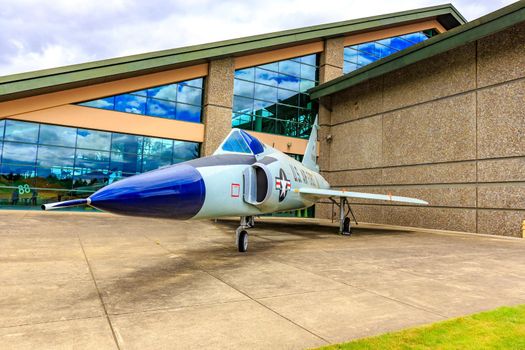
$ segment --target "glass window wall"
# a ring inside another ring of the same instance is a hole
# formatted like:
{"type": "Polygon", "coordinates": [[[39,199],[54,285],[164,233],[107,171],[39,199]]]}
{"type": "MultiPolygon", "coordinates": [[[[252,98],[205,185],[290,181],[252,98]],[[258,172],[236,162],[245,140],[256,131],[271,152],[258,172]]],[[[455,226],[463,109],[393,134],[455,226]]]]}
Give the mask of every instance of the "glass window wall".
{"type": "Polygon", "coordinates": [[[343,70],[345,74],[349,73],[380,59],[390,55],[426,40],[431,37],[437,34],[437,30],[426,30],[428,31],[417,32],[370,42],[362,43],[350,46],[344,48],[344,65],[343,70]]]}
{"type": "Polygon", "coordinates": [[[203,92],[203,78],[200,78],[156,87],[147,89],[80,103],[79,105],[84,106],[150,116],[184,121],[200,123],[202,116],[203,92]]]}
{"type": "Polygon", "coordinates": [[[248,68],[240,69],[235,71],[232,126],[243,129],[303,138],[308,138],[311,130],[311,126],[318,111],[317,104],[309,99],[305,91],[318,84],[318,55],[314,54],[248,68]]]}
{"type": "Polygon", "coordinates": [[[119,179],[167,165],[174,164],[199,157],[199,143],[191,142],[67,127],[10,120],[1,120],[0,125],[0,207],[11,206],[24,206],[37,208],[42,203],[87,196],[102,187],[119,179]]]}

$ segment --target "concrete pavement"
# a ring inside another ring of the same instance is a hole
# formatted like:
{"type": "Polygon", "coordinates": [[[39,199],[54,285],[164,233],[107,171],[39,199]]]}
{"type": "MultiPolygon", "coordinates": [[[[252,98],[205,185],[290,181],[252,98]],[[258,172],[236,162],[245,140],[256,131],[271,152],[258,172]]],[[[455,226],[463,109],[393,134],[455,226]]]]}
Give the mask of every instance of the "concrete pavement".
{"type": "Polygon", "coordinates": [[[272,218],[258,221],[256,228],[251,230],[249,253],[237,254],[234,245],[235,222],[177,222],[165,220],[129,218],[97,213],[0,211],[0,349],[62,348],[95,349],[193,348],[250,349],[304,349],[428,323],[506,305],[525,303],[525,241],[484,236],[407,231],[370,226],[358,228],[351,238],[335,235],[336,228],[327,222],[272,218]]]}

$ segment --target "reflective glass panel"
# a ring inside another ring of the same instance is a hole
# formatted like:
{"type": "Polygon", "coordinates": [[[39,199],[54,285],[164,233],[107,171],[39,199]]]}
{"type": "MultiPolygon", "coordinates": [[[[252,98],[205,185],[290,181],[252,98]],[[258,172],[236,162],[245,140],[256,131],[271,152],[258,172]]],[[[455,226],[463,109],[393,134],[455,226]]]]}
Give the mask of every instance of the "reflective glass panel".
{"type": "Polygon", "coordinates": [[[255,68],[251,67],[253,68],[249,68],[237,70],[235,72],[235,78],[238,78],[243,80],[254,81],[255,73],[255,68]]]}
{"type": "Polygon", "coordinates": [[[39,129],[39,124],[34,123],[17,121],[11,120],[7,120],[5,128],[5,140],[14,141],[36,143],[38,139],[39,129]]]}
{"type": "Polygon", "coordinates": [[[245,114],[234,114],[234,115],[232,119],[232,125],[234,128],[238,128],[243,129],[252,130],[252,122],[254,118],[253,116],[245,114]]]}
{"type": "Polygon", "coordinates": [[[88,172],[83,172],[77,173],[76,171],[73,179],[73,183],[72,187],[77,190],[82,191],[89,192],[93,192],[98,190],[107,185],[110,175],[106,170],[106,172],[98,170],[91,170],[88,172]]]}
{"type": "Polygon", "coordinates": [[[82,148],[100,150],[105,150],[109,151],[110,147],[111,139],[111,133],[107,132],[99,131],[84,129],[77,129],[77,147],[82,148]]]}
{"type": "Polygon", "coordinates": [[[255,83],[246,81],[240,80],[236,80],[234,86],[234,95],[246,97],[251,98],[253,98],[254,94],[254,84],[255,83]]]}
{"type": "Polygon", "coordinates": [[[24,197],[30,197],[30,188],[27,186],[34,186],[34,179],[36,175],[36,171],[34,166],[10,164],[3,163],[0,172],[0,193],[12,200],[11,194],[16,200],[23,196],[24,197]],[[24,186],[24,188],[17,187],[19,186],[24,186]],[[8,188],[12,186],[16,188],[8,188]],[[10,194],[9,198],[6,194],[10,194]]]}
{"type": "Polygon", "coordinates": [[[176,112],[176,119],[179,120],[190,122],[199,122],[201,119],[201,107],[199,106],[190,105],[181,103],[177,103],[176,112]]]}
{"type": "Polygon", "coordinates": [[[385,57],[423,41],[427,39],[434,34],[434,30],[431,31],[419,32],[407,34],[401,36],[382,39],[377,41],[363,43],[347,47],[344,50],[344,65],[343,70],[345,74],[353,71],[371,63],[377,60],[385,57]]]}
{"type": "Polygon", "coordinates": [[[143,171],[147,171],[159,168],[160,167],[172,164],[173,152],[173,140],[172,140],[158,138],[144,137],[143,160],[143,171]]]}
{"type": "Polygon", "coordinates": [[[4,136],[5,120],[0,120],[0,140],[2,140],[4,136]]]}
{"type": "Polygon", "coordinates": [[[300,78],[295,77],[282,74],[280,74],[277,79],[279,88],[291,90],[295,91],[299,91],[299,86],[300,78]]]}
{"type": "Polygon", "coordinates": [[[96,108],[111,110],[115,110],[115,97],[113,96],[111,97],[103,98],[96,100],[79,103],[79,105],[96,108]]]}
{"type": "Polygon", "coordinates": [[[111,148],[112,152],[128,153],[141,154],[142,152],[142,147],[143,137],[134,135],[127,134],[113,133],[111,141],[111,148]]]}
{"type": "Polygon", "coordinates": [[[278,105],[272,102],[256,100],[254,102],[254,110],[253,114],[258,116],[269,117],[275,116],[276,112],[276,106],[278,105]]]}
{"type": "Polygon", "coordinates": [[[199,78],[195,79],[181,82],[178,84],[182,85],[186,85],[201,88],[202,90],[203,86],[203,78],[199,78]]]}
{"type": "Polygon", "coordinates": [[[199,144],[194,142],[174,141],[173,150],[173,164],[197,158],[199,155],[199,144]]]}
{"type": "Polygon", "coordinates": [[[70,147],[75,147],[76,139],[76,134],[77,132],[75,128],[41,124],[40,129],[39,144],[52,145],[70,147]]]}
{"type": "Polygon", "coordinates": [[[371,56],[376,58],[374,59],[379,59],[381,54],[380,48],[379,48],[378,44],[374,42],[370,42],[370,43],[361,44],[357,46],[357,50],[361,52],[361,54],[365,54],[371,56]]]}
{"type": "Polygon", "coordinates": [[[284,61],[280,61],[279,64],[279,72],[284,74],[291,75],[296,77],[300,77],[301,75],[301,67],[300,63],[290,60],[286,60],[284,61]]]}
{"type": "Polygon", "coordinates": [[[277,93],[278,89],[275,87],[265,85],[257,84],[256,83],[255,90],[255,95],[257,99],[263,100],[271,102],[277,102],[277,93]]]}
{"type": "Polygon", "coordinates": [[[152,98],[172,101],[176,101],[177,88],[177,84],[170,84],[168,85],[161,86],[159,87],[151,88],[147,90],[147,96],[152,98]]]}
{"type": "Polygon", "coordinates": [[[2,162],[3,164],[7,163],[16,164],[35,165],[36,157],[36,153],[37,147],[35,144],[31,144],[8,142],[4,142],[2,157],[2,162]]]}
{"type": "Polygon", "coordinates": [[[147,104],[146,113],[149,115],[154,116],[171,119],[175,119],[175,113],[176,103],[174,102],[152,98],[147,98],[147,104]]]}
{"type": "Polygon", "coordinates": [[[274,63],[270,63],[259,66],[260,68],[271,71],[276,72],[280,71],[279,70],[279,62],[272,62],[274,63]]]}
{"type": "Polygon", "coordinates": [[[140,173],[142,169],[141,170],[142,158],[140,154],[134,153],[127,153],[111,152],[110,158],[111,158],[109,169],[111,172],[115,172],[119,171],[125,173],[140,173]]]}
{"type": "Polygon", "coordinates": [[[297,106],[298,104],[298,98],[299,94],[297,92],[283,89],[279,89],[278,92],[278,99],[280,103],[297,106]]]}
{"type": "Polygon", "coordinates": [[[312,54],[310,55],[304,56],[300,58],[300,62],[306,64],[314,66],[317,65],[316,58],[317,60],[317,56],[316,54],[312,54]]]}
{"type": "MultiPolygon", "coordinates": [[[[234,87],[234,96],[232,120],[232,126],[243,129],[274,133],[284,133],[284,135],[297,136],[296,127],[288,126],[293,111],[297,112],[297,107],[304,104],[298,92],[305,92],[317,84],[318,70],[317,64],[318,54],[313,54],[305,56],[238,70],[235,72],[234,87]],[[285,104],[290,106],[286,107],[278,107],[278,104],[285,104]],[[281,116],[277,111],[281,109],[281,116]]],[[[312,109],[312,114],[317,114],[317,105],[304,103],[305,108],[312,109]]],[[[304,125],[304,129],[309,129],[312,125],[304,125]]]]}
{"type": "MultiPolygon", "coordinates": [[[[190,80],[154,87],[148,89],[136,91],[86,102],[79,103],[79,105],[112,110],[129,113],[172,119],[177,119],[176,114],[176,102],[180,102],[197,106],[202,108],[204,79],[202,77],[190,80]]],[[[195,122],[201,122],[201,113],[196,113],[197,109],[192,109],[188,117],[180,117],[184,120],[195,122]]]]}
{"type": "Polygon", "coordinates": [[[38,147],[37,162],[37,166],[46,167],[74,167],[75,152],[74,148],[59,147],[49,146],[42,146],[42,145],[38,147]]]}
{"type": "Polygon", "coordinates": [[[87,168],[94,169],[107,170],[109,165],[109,152],[95,150],[77,149],[76,153],[75,168],[87,168]]]}
{"type": "Polygon", "coordinates": [[[298,115],[298,108],[284,105],[278,105],[277,112],[277,118],[287,120],[295,120],[296,122],[298,115]]]}
{"type": "Polygon", "coordinates": [[[315,81],[317,77],[316,76],[317,71],[316,67],[307,65],[301,65],[301,78],[304,79],[308,79],[312,81],[315,81]]]}
{"type": "Polygon", "coordinates": [[[50,184],[52,187],[65,188],[71,188],[72,181],[73,175],[73,168],[57,167],[49,168],[45,168],[37,167],[36,170],[38,178],[47,180],[47,183],[43,183],[41,187],[50,187],[50,184]],[[50,181],[51,178],[56,181],[50,181]]]}
{"type": "Polygon", "coordinates": [[[115,96],[115,110],[118,111],[137,114],[145,114],[146,101],[146,97],[142,96],[138,96],[130,94],[126,94],[122,95],[115,96]]]}
{"type": "Polygon", "coordinates": [[[264,69],[256,68],[255,71],[255,81],[256,83],[268,85],[273,86],[277,86],[278,82],[278,78],[279,74],[275,72],[269,71],[264,69]]]}
{"type": "Polygon", "coordinates": [[[241,97],[236,97],[234,98],[233,107],[233,111],[237,112],[241,112],[250,114],[253,113],[253,99],[241,97]]]}
{"type": "Polygon", "coordinates": [[[414,33],[403,35],[402,38],[412,43],[416,44],[425,40],[428,39],[426,35],[421,32],[416,32],[418,33],[414,33]]]}
{"type": "Polygon", "coordinates": [[[202,89],[192,87],[180,84],[178,85],[177,102],[179,102],[196,105],[200,106],[202,103],[202,89]]]}

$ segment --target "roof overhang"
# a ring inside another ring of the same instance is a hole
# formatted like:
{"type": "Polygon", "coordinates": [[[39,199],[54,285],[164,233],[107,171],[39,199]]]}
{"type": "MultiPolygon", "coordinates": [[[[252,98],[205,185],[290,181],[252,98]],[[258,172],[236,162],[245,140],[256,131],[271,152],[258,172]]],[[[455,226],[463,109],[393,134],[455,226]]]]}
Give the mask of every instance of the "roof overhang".
{"type": "Polygon", "coordinates": [[[199,45],[92,62],[0,77],[0,101],[10,100],[94,84],[111,81],[193,65],[225,57],[235,57],[263,51],[293,46],[316,41],[323,39],[395,26],[427,19],[434,18],[447,30],[453,28],[466,22],[460,13],[450,4],[436,6],[352,20],[283,31],[199,45]]]}
{"type": "Polygon", "coordinates": [[[520,1],[468,23],[436,36],[418,44],[384,58],[345,75],[315,87],[309,90],[310,97],[314,99],[333,94],[351,87],[360,83],[377,77],[439,54],[464,45],[505,29],[521,22],[525,21],[525,1],[520,1]]]}

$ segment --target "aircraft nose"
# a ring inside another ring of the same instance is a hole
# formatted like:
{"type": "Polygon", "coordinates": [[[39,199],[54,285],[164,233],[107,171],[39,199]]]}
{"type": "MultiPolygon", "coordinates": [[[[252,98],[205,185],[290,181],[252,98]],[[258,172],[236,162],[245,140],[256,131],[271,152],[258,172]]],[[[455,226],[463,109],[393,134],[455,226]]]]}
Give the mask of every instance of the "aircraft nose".
{"type": "Polygon", "coordinates": [[[202,207],[205,197],[205,186],[201,175],[194,167],[184,164],[179,164],[172,166],[133,176],[116,182],[101,189],[90,196],[92,207],[117,214],[152,217],[161,217],[184,220],[195,216],[202,207]]]}

